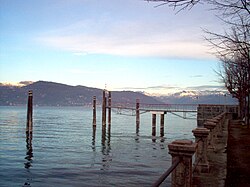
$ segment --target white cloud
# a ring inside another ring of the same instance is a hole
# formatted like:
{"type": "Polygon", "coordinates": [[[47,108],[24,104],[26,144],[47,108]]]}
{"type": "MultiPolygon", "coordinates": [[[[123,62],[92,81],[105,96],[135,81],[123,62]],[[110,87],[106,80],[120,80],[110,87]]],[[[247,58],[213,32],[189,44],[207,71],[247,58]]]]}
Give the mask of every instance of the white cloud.
{"type": "Polygon", "coordinates": [[[211,58],[212,56],[207,53],[209,50],[199,34],[202,30],[199,28],[190,26],[184,30],[180,28],[168,28],[155,23],[146,23],[131,21],[124,21],[111,24],[110,21],[103,21],[110,27],[103,28],[103,24],[97,23],[95,24],[89,21],[83,21],[66,28],[58,29],[57,32],[51,32],[40,36],[36,39],[44,45],[58,49],[71,52],[75,55],[98,54],[120,55],[125,56],[151,56],[168,57],[191,58],[211,58]]]}

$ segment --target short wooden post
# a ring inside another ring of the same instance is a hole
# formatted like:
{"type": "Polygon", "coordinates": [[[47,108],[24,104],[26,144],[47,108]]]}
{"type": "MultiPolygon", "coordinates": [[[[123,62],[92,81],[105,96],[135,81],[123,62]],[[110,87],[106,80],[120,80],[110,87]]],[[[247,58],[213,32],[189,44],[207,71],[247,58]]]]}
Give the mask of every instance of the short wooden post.
{"type": "Polygon", "coordinates": [[[160,136],[163,137],[164,135],[164,114],[161,114],[160,125],[160,136]]]}
{"type": "Polygon", "coordinates": [[[138,99],[136,99],[136,133],[140,132],[139,131],[140,121],[140,108],[139,110],[140,106],[140,100],[138,99]]]}
{"type": "Polygon", "coordinates": [[[152,136],[155,136],[156,134],[156,114],[153,113],[152,116],[152,136]]]}
{"type": "Polygon", "coordinates": [[[103,94],[102,107],[102,125],[105,126],[106,126],[106,97],[105,90],[103,90],[103,94]]]}
{"type": "Polygon", "coordinates": [[[94,96],[93,99],[93,127],[96,126],[96,96],[94,96]]]}
{"type": "Polygon", "coordinates": [[[171,186],[174,187],[191,187],[192,185],[192,157],[196,150],[197,144],[189,140],[176,140],[168,145],[169,151],[172,157],[172,163],[175,163],[177,159],[180,159],[181,161],[177,166],[175,170],[172,173],[172,179],[171,186]]]}
{"type": "Polygon", "coordinates": [[[110,127],[111,123],[111,91],[109,91],[108,98],[108,124],[110,127]]]}
{"type": "Polygon", "coordinates": [[[195,141],[197,144],[198,145],[197,150],[195,156],[195,161],[194,165],[196,165],[196,171],[199,173],[208,173],[209,171],[209,165],[207,155],[207,142],[208,136],[210,131],[206,128],[197,128],[192,131],[194,136],[195,136],[195,141]]]}
{"type": "Polygon", "coordinates": [[[33,94],[31,90],[28,93],[28,97],[27,112],[27,120],[26,129],[26,133],[32,133],[33,129],[33,94]]]}

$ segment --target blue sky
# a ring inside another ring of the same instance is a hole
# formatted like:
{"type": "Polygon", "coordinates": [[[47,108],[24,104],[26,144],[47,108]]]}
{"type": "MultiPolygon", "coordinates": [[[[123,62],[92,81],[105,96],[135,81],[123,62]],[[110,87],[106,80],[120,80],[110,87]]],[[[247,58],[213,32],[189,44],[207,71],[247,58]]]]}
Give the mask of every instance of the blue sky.
{"type": "Polygon", "coordinates": [[[36,81],[40,80],[51,81],[73,85],[81,85],[102,88],[106,87],[111,90],[133,90],[164,94],[185,89],[219,89],[218,77],[214,71],[218,66],[218,60],[209,53],[211,49],[203,38],[202,27],[214,31],[222,31],[222,25],[206,5],[199,5],[190,10],[186,10],[177,14],[173,9],[166,6],[155,8],[156,3],[151,3],[141,0],[41,0],[34,1],[30,0],[0,0],[0,82],[36,81]]]}

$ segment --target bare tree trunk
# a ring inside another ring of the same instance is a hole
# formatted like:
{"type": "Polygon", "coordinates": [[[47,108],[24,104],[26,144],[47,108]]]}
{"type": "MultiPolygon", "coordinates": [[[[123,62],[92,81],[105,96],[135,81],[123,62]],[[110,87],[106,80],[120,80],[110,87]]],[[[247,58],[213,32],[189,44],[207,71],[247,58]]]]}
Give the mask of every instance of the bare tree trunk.
{"type": "Polygon", "coordinates": [[[247,126],[248,130],[249,128],[250,123],[249,125],[250,122],[250,93],[248,93],[248,94],[247,98],[248,96],[247,101],[247,116],[246,114],[247,120],[247,126]]]}

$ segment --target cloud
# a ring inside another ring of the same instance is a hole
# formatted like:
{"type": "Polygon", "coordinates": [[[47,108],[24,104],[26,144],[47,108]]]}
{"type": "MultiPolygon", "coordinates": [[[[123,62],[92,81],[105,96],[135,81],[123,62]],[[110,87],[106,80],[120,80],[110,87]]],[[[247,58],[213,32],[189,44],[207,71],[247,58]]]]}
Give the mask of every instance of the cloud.
{"type": "Polygon", "coordinates": [[[200,78],[204,76],[202,75],[193,75],[189,77],[193,78],[200,78]]]}
{"type": "Polygon", "coordinates": [[[150,23],[131,21],[124,21],[111,24],[109,20],[104,20],[104,23],[94,23],[87,20],[77,24],[60,29],[56,31],[42,34],[35,39],[42,44],[49,47],[71,52],[75,55],[98,54],[118,55],[125,56],[140,56],[147,57],[151,56],[164,57],[195,58],[212,58],[212,56],[206,52],[210,50],[205,45],[203,41],[193,34],[199,32],[200,28],[185,28],[185,32],[179,28],[166,28],[155,23],[150,23]],[[104,27],[105,21],[109,27],[104,27]],[[188,36],[187,33],[191,33],[188,36]]]}
{"type": "Polygon", "coordinates": [[[115,89],[124,90],[149,90],[156,89],[154,90],[165,89],[177,89],[180,87],[170,86],[160,85],[158,86],[143,87],[123,87],[117,88],[115,89]]]}
{"type": "Polygon", "coordinates": [[[192,90],[202,91],[207,90],[214,91],[221,90],[225,90],[227,89],[223,86],[217,85],[202,85],[200,86],[188,87],[185,89],[192,90]]]}

